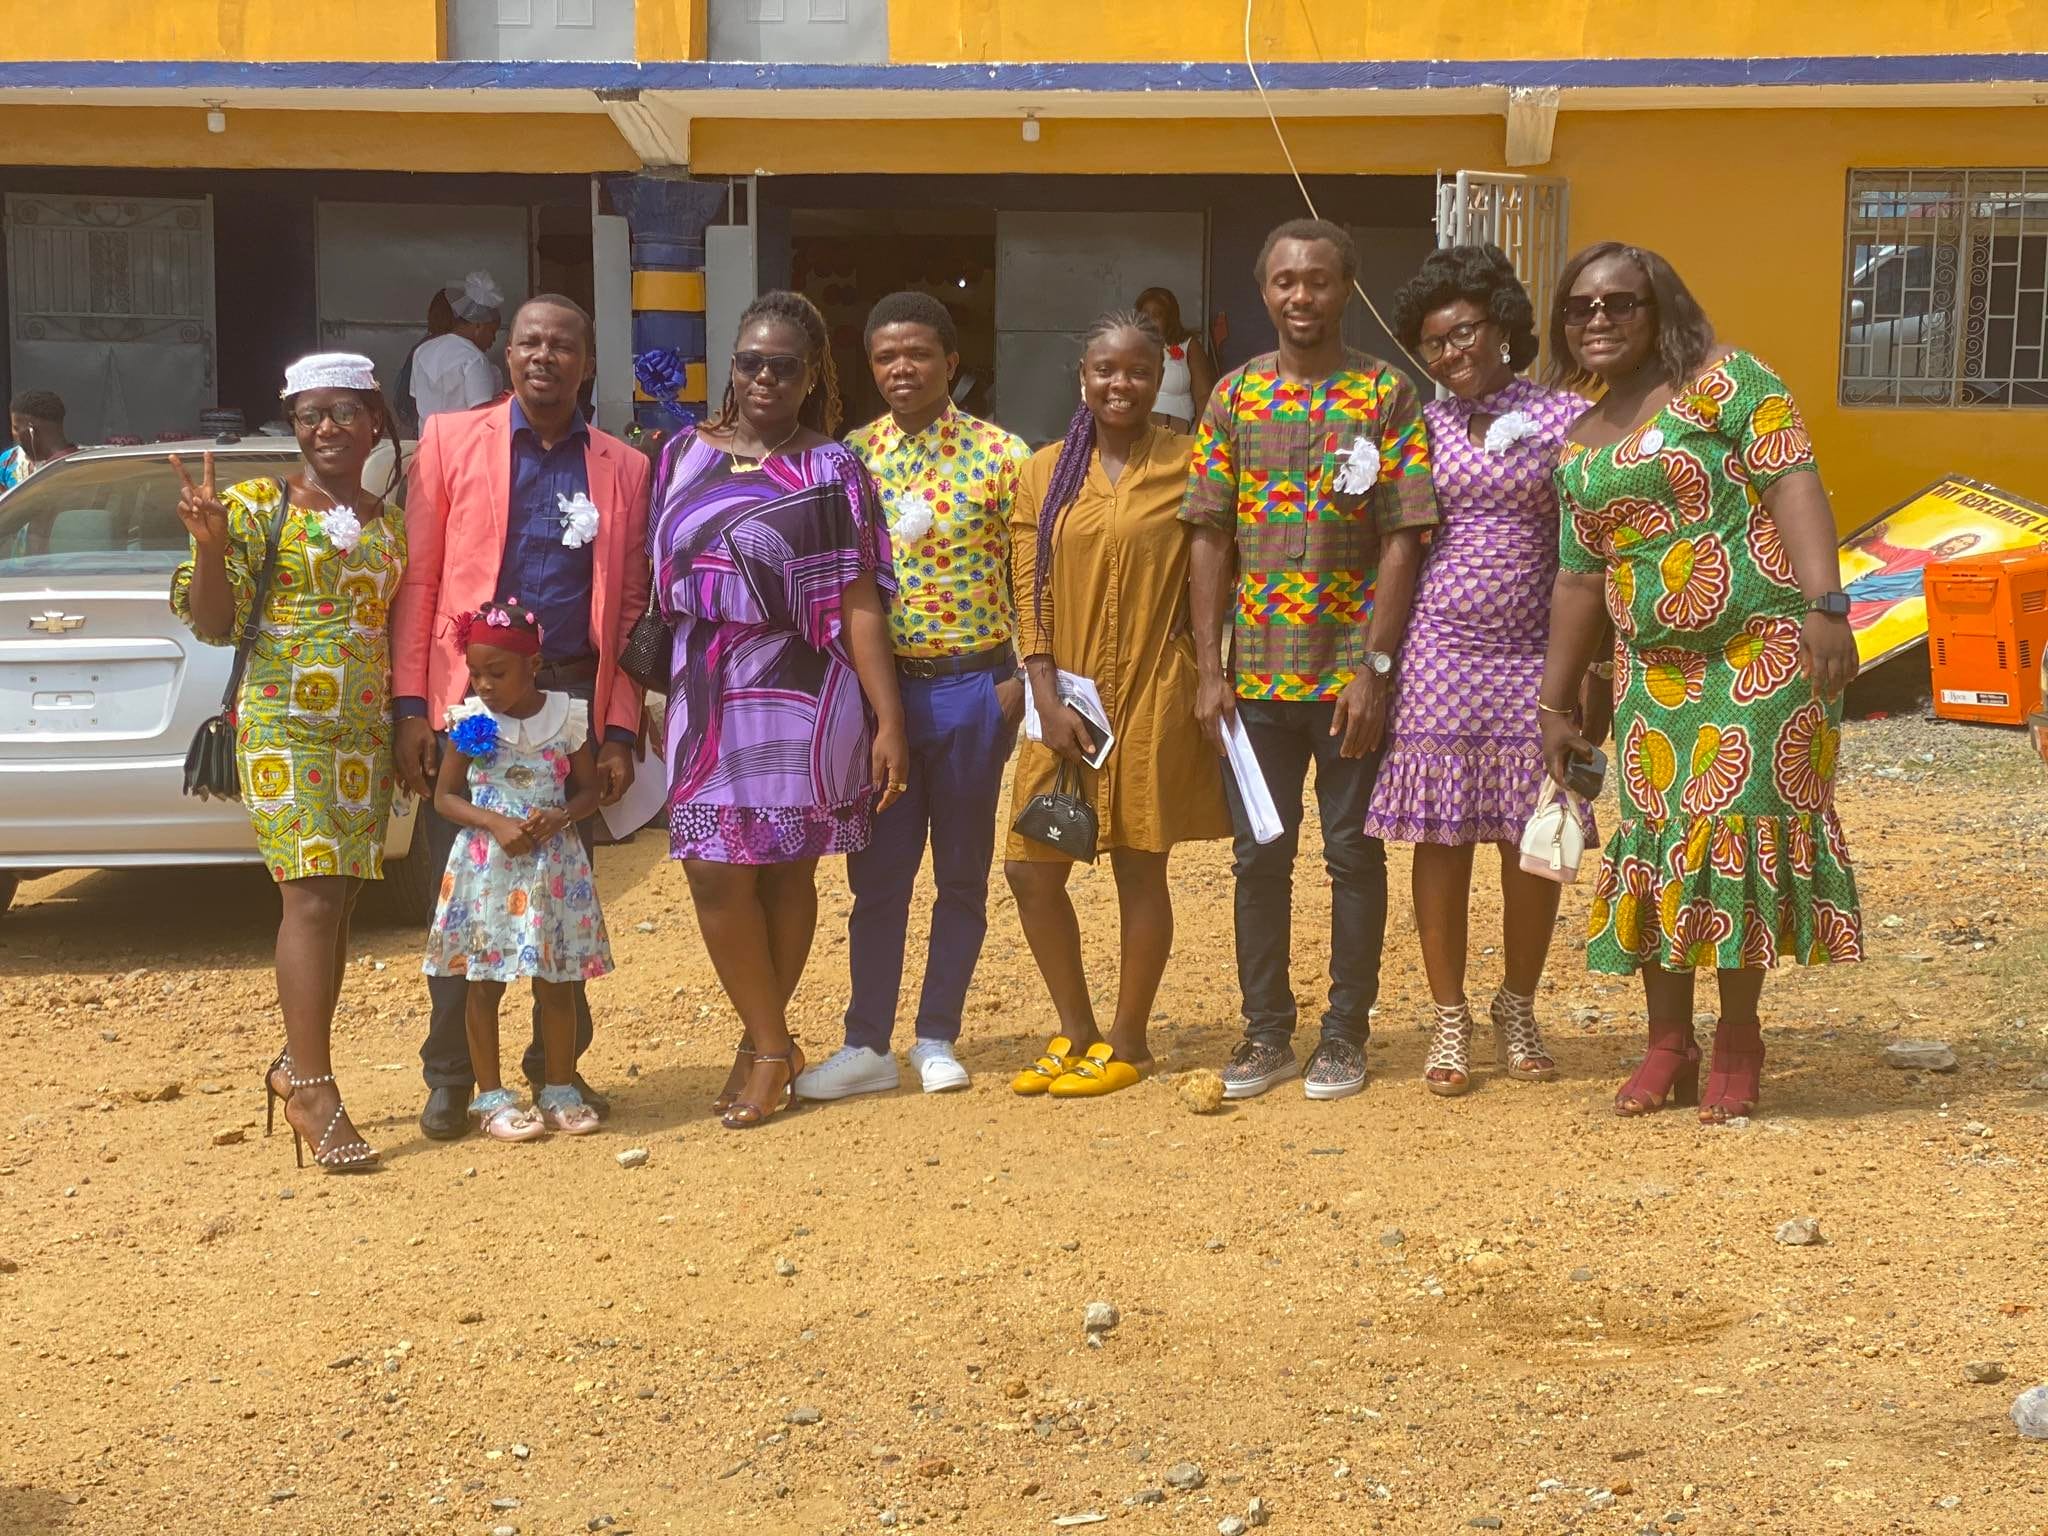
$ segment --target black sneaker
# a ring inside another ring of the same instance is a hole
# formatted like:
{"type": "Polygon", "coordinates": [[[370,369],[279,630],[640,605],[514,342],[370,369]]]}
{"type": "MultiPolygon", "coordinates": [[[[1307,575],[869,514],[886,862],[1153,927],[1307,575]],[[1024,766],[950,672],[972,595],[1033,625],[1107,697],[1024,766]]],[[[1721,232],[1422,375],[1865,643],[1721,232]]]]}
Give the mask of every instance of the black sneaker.
{"type": "Polygon", "coordinates": [[[1225,1085],[1225,1098],[1231,1100],[1252,1098],[1295,1076],[1299,1070],[1297,1060],[1290,1046],[1286,1042],[1246,1038],[1234,1050],[1231,1060],[1221,1074],[1225,1085]]]}
{"type": "Polygon", "coordinates": [[[1362,1043],[1339,1037],[1324,1037],[1310,1054],[1303,1076],[1305,1096],[1312,1100],[1332,1100],[1352,1096],[1362,1091],[1366,1084],[1367,1072],[1365,1049],[1362,1043]]]}

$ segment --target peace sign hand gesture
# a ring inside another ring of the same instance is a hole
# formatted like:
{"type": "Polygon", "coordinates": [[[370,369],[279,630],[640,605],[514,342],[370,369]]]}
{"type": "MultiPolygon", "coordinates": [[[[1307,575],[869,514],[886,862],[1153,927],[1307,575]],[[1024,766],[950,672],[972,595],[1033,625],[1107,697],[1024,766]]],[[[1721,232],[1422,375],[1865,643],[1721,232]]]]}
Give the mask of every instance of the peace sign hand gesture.
{"type": "Polygon", "coordinates": [[[179,517],[191,536],[197,551],[201,553],[225,552],[229,540],[228,515],[217,494],[214,456],[208,451],[203,457],[202,479],[195,484],[179,455],[172,454],[168,460],[183,482],[177,509],[179,517]]]}

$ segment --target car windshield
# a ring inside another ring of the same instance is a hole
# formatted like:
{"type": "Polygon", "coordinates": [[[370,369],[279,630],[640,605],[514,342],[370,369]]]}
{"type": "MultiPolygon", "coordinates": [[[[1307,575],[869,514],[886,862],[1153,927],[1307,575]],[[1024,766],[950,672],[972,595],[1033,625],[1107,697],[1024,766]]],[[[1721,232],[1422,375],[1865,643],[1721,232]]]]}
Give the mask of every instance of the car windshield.
{"type": "MultiPolygon", "coordinates": [[[[188,553],[188,537],[176,513],[180,481],[164,458],[151,456],[78,457],[50,464],[0,500],[0,577],[131,574],[173,570],[188,553]]],[[[217,478],[223,486],[252,478],[280,477],[296,472],[300,462],[296,452],[287,447],[282,453],[221,455],[217,460],[217,478]]]]}

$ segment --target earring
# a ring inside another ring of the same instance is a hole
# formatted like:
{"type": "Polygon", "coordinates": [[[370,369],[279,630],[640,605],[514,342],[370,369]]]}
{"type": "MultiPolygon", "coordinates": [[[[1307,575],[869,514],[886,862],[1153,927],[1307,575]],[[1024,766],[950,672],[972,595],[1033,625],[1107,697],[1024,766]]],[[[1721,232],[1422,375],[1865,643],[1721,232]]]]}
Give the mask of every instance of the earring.
{"type": "Polygon", "coordinates": [[[1501,346],[1499,350],[1500,359],[1503,364],[1511,364],[1511,348],[1509,344],[1504,342],[1501,346]]]}

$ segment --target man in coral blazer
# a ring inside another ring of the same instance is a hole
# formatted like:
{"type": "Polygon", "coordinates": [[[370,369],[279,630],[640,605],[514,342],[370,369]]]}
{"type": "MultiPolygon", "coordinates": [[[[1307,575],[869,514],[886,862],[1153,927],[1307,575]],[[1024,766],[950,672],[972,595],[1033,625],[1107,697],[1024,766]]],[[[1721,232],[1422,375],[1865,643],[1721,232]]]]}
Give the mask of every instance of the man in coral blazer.
{"type": "MultiPolygon", "coordinates": [[[[512,399],[467,412],[437,414],[425,426],[410,472],[406,510],[410,555],[393,612],[393,687],[398,773],[424,801],[429,856],[445,864],[455,830],[431,812],[431,790],[448,709],[469,692],[467,662],[456,638],[457,619],[493,599],[517,597],[539,614],[544,633],[540,687],[588,700],[603,804],[614,804],[631,784],[644,698],[618,664],[626,639],[649,599],[646,551],[650,466],[645,456],[585,421],[577,395],[594,370],[594,332],[588,315],[570,300],[549,294],[528,301],[515,315],[506,349],[512,399]],[[596,534],[586,542],[565,541],[574,508],[587,526],[589,503],[597,510],[596,534]]],[[[466,982],[460,977],[429,977],[433,1019],[421,1055],[429,1095],[420,1123],[430,1137],[455,1140],[467,1131],[473,1080],[466,1040],[466,982]]],[[[529,1083],[540,1086],[543,1066],[538,1014],[522,1065],[529,1083]]],[[[592,1040],[591,1016],[580,982],[577,989],[578,1058],[592,1040]]],[[[577,1074],[587,1100],[603,1107],[577,1074]]]]}

